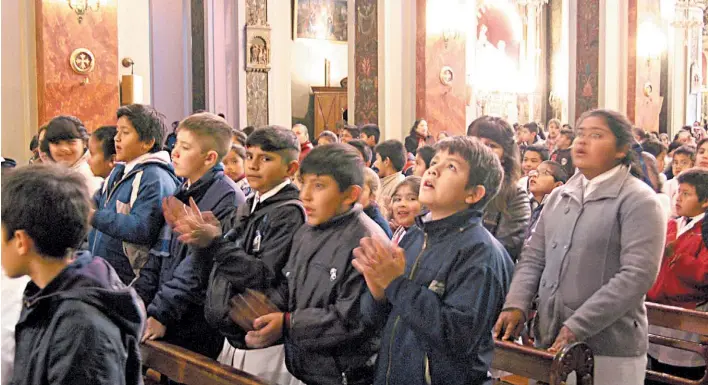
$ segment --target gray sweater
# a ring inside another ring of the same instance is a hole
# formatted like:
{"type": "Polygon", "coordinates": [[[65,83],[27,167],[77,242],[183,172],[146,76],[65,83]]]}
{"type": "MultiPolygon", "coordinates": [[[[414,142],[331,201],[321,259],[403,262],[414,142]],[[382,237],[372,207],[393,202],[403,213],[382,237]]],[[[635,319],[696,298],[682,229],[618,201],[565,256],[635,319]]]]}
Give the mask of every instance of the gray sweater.
{"type": "Polygon", "coordinates": [[[633,357],[646,354],[648,344],[646,311],[643,299],[656,278],[664,247],[666,232],[666,219],[655,193],[644,183],[631,175],[626,167],[622,168],[608,179],[599,183],[594,191],[584,198],[583,174],[578,173],[564,186],[555,190],[549,197],[536,226],[521,254],[504,307],[528,311],[534,298],[538,294],[538,313],[535,325],[537,344],[544,349],[551,346],[562,326],[567,326],[579,340],[587,342],[597,356],[633,357]]]}

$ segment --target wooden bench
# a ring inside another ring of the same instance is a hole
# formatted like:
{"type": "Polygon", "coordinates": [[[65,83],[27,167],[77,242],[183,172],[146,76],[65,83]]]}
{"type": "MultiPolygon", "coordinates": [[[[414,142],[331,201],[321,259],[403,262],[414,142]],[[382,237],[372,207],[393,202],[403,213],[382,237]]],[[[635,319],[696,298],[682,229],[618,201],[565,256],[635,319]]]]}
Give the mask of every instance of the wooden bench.
{"type": "MultiPolygon", "coordinates": [[[[649,333],[649,341],[654,344],[672,347],[683,350],[695,352],[708,362],[708,313],[653,303],[646,302],[649,324],[651,325],[698,334],[702,336],[701,342],[693,342],[649,333]]],[[[708,372],[706,372],[701,380],[694,381],[650,370],[648,370],[646,377],[649,380],[672,385],[708,385],[708,372]]]]}
{"type": "Polygon", "coordinates": [[[214,360],[174,345],[157,341],[149,341],[141,345],[143,367],[149,369],[144,383],[149,384],[165,383],[160,377],[169,379],[183,384],[194,385],[271,385],[259,378],[231,367],[225,366],[214,360]],[[159,373],[161,376],[155,375],[159,373]]]}
{"type": "MultiPolygon", "coordinates": [[[[554,385],[565,384],[570,373],[576,372],[577,385],[593,385],[594,363],[593,353],[585,343],[575,343],[567,346],[555,355],[544,350],[520,345],[512,342],[495,340],[495,347],[492,368],[514,374],[528,379],[532,379],[554,385]]],[[[504,379],[495,380],[495,384],[507,384],[511,383],[504,379]]]]}

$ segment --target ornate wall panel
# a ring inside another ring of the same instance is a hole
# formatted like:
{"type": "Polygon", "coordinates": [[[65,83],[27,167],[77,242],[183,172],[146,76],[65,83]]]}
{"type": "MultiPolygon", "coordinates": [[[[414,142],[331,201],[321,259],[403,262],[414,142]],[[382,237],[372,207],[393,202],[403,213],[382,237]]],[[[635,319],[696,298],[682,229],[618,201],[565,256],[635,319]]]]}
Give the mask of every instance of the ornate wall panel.
{"type": "Polygon", "coordinates": [[[378,124],[378,70],[378,15],[377,0],[355,0],[356,13],[355,18],[355,90],[355,118],[354,123],[358,125],[369,123],[378,124]]]}
{"type": "Polygon", "coordinates": [[[205,57],[205,25],[204,0],[191,0],[191,27],[192,45],[191,49],[192,55],[192,111],[206,110],[206,80],[205,57]]]}
{"type": "Polygon", "coordinates": [[[76,14],[68,6],[66,2],[53,2],[36,0],[35,16],[36,22],[37,89],[38,107],[38,123],[43,124],[58,114],[68,114],[78,116],[90,131],[104,124],[115,124],[116,119],[115,114],[119,104],[118,45],[117,11],[115,5],[103,4],[97,12],[91,11],[84,15],[80,24],[76,14]],[[81,47],[91,54],[77,55],[73,61],[79,71],[93,65],[93,70],[83,74],[73,70],[71,64],[72,52],[81,47]]]}
{"type": "MultiPolygon", "coordinates": [[[[259,63],[253,63],[249,60],[247,63],[246,84],[247,118],[247,124],[251,126],[260,127],[268,125],[269,118],[268,103],[268,75],[267,70],[255,68],[250,65],[259,63]]],[[[267,0],[246,0],[246,6],[247,30],[249,26],[267,26],[267,0]]],[[[269,63],[270,57],[268,53],[270,48],[266,45],[261,52],[265,52],[264,60],[269,63]]],[[[246,57],[252,58],[251,54],[250,47],[253,47],[252,42],[247,42],[247,48],[246,57]]],[[[254,59],[257,62],[261,59],[254,59]]]]}
{"type": "Polygon", "coordinates": [[[599,81],[598,77],[599,67],[599,1],[595,0],[578,0],[577,7],[577,40],[576,63],[576,85],[575,116],[573,120],[577,119],[584,112],[599,107],[599,101],[598,91],[599,81]]]}

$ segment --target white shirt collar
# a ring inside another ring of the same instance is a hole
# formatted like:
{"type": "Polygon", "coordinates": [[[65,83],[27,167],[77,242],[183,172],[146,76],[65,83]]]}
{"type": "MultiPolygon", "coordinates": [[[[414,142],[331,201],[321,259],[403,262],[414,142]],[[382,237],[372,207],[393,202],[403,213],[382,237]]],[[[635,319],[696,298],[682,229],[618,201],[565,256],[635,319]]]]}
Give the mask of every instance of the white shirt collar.
{"type": "Polygon", "coordinates": [[[282,190],[285,187],[291,183],[291,179],[286,179],[285,181],[278,185],[273,188],[267,192],[261,195],[257,191],[256,193],[253,204],[251,209],[251,213],[253,213],[258,203],[261,203],[272,197],[282,190]]]}
{"type": "Polygon", "coordinates": [[[597,187],[601,183],[610,179],[618,173],[624,166],[623,164],[619,164],[613,168],[601,174],[590,180],[588,180],[583,174],[582,179],[584,190],[584,194],[583,199],[587,198],[597,187]]]}
{"type": "Polygon", "coordinates": [[[148,153],[142,155],[126,163],[124,170],[124,175],[126,175],[131,172],[134,167],[138,164],[142,162],[153,155],[153,154],[148,152],[148,153]]]}
{"type": "Polygon", "coordinates": [[[683,234],[693,228],[694,225],[704,218],[705,214],[706,213],[702,213],[698,215],[690,218],[681,217],[677,221],[678,229],[677,234],[677,238],[683,234]]]}

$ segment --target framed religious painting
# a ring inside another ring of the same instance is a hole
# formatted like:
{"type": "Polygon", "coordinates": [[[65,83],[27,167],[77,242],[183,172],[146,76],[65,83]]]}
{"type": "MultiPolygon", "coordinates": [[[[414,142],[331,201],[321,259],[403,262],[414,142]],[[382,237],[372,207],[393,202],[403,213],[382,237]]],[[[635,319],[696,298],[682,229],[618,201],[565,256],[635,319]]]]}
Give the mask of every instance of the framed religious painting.
{"type": "Polygon", "coordinates": [[[293,17],[293,39],[309,39],[328,40],[336,42],[347,42],[348,26],[348,15],[347,0],[294,0],[293,17]]]}

